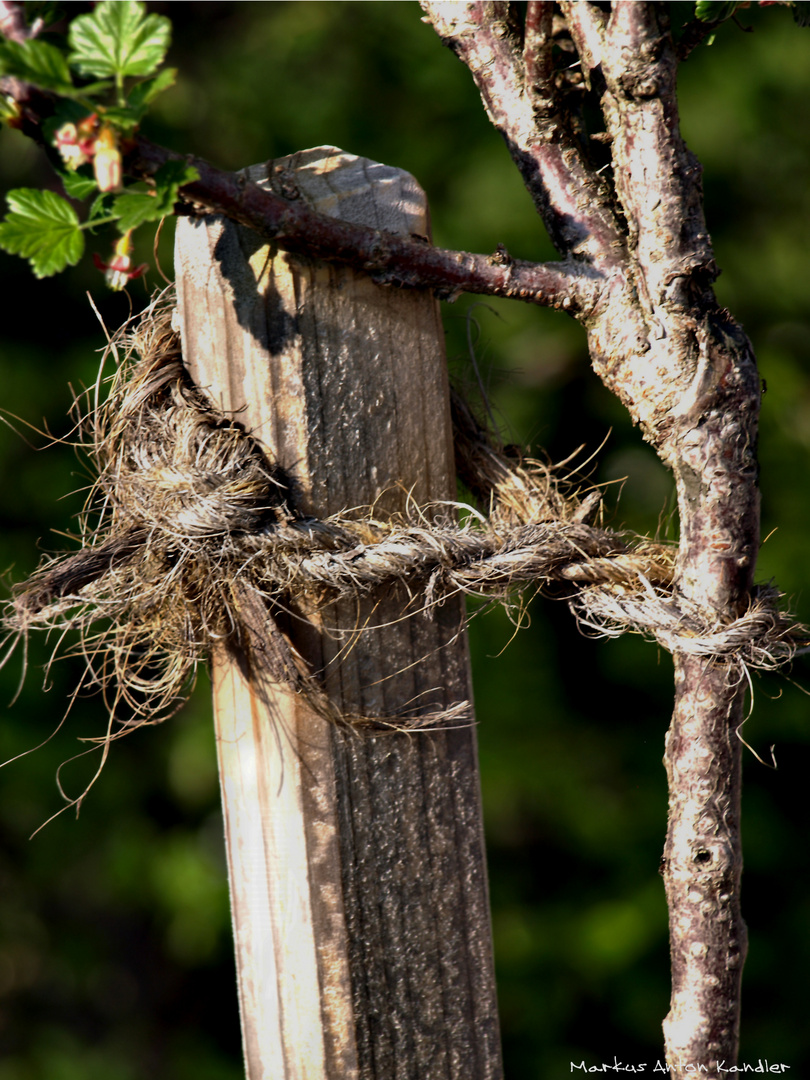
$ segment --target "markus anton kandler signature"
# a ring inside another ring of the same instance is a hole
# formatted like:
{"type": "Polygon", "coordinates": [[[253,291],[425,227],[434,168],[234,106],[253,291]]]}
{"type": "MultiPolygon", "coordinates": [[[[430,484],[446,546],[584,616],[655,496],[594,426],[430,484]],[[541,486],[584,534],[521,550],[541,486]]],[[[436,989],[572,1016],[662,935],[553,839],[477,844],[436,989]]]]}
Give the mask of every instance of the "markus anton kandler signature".
{"type": "MultiPolygon", "coordinates": [[[[661,1074],[670,1075],[670,1069],[681,1069],[688,1075],[700,1076],[709,1072],[709,1067],[704,1064],[694,1064],[686,1062],[657,1061],[653,1063],[625,1063],[615,1057],[613,1062],[587,1066],[584,1060],[577,1062],[570,1062],[570,1073],[598,1074],[621,1073],[641,1075],[661,1074]]],[[[715,1070],[721,1074],[737,1075],[746,1074],[783,1074],[792,1067],[782,1063],[773,1063],[766,1059],[757,1059],[756,1063],[747,1062],[738,1065],[732,1064],[726,1065],[725,1061],[718,1062],[715,1070]]]]}

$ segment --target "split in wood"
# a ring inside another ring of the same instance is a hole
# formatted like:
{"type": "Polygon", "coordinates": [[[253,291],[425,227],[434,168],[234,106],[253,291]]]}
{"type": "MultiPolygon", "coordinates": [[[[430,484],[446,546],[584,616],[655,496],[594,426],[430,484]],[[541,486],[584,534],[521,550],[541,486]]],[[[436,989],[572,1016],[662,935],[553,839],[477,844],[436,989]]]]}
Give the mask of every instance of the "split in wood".
{"type": "MultiPolygon", "coordinates": [[[[453,592],[504,601],[528,586],[565,596],[583,629],[606,637],[635,630],[669,650],[765,669],[785,664],[809,638],[778,606],[779,594],[770,587],[757,589],[746,612],[732,622],[720,622],[688,607],[677,593],[675,547],[595,527],[599,493],[581,499],[550,468],[535,460],[515,460],[499,450],[459,396],[452,400],[458,475],[485,513],[464,504],[410,508],[408,516],[375,517],[374,508],[315,519],[296,510],[294,484],[239,424],[220,415],[185,373],[167,302],[154,304],[133,331],[112,342],[125,352],[106,401],[89,414],[85,447],[98,476],[82,520],[83,548],[76,554],[51,557],[15,592],[4,622],[18,637],[37,627],[61,631],[77,627],[91,682],[112,690],[111,713],[129,712],[128,725],[161,721],[184,701],[198,665],[217,647],[236,640],[267,679],[289,683],[331,712],[318,682],[277,627],[275,615],[321,611],[338,600],[373,596],[399,583],[406,599],[403,617],[427,616],[453,592]]],[[[402,727],[460,719],[455,714],[400,717],[402,727]]],[[[390,725],[397,718],[370,718],[390,725]]]]}

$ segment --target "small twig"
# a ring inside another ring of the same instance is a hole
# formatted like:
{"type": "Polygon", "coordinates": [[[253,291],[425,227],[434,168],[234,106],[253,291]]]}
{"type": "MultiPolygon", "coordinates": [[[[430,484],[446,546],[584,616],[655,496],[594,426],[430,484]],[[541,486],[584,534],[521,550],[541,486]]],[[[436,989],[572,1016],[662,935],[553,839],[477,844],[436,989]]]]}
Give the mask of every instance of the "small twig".
{"type": "Polygon", "coordinates": [[[523,60],[527,90],[536,97],[538,104],[545,107],[546,114],[557,105],[553,79],[554,71],[551,56],[551,32],[553,4],[544,0],[530,0],[527,7],[524,31],[523,60]]]}
{"type": "Polygon", "coordinates": [[[220,171],[201,158],[177,155],[140,137],[125,162],[132,175],[150,175],[168,160],[185,160],[199,171],[200,179],[183,187],[182,196],[211,212],[222,213],[287,250],[328,261],[351,265],[368,273],[376,283],[437,290],[441,297],[454,300],[461,292],[514,298],[545,306],[561,308],[581,318],[591,313],[603,285],[596,273],[572,261],[557,263],[534,263],[435,248],[429,243],[343,222],[313,212],[303,199],[292,200],[263,189],[236,174],[220,171]]]}

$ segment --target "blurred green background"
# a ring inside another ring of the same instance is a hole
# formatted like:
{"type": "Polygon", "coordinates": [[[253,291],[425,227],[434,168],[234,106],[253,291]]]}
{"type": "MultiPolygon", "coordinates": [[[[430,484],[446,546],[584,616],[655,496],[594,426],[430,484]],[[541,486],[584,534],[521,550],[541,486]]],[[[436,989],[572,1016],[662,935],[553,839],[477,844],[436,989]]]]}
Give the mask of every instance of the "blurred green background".
{"type": "MultiPolygon", "coordinates": [[[[106,715],[99,697],[80,697],[63,727],[56,730],[78,675],[74,661],[55,663],[43,685],[44,642],[32,642],[31,669],[16,704],[6,710],[20,678],[18,657],[0,673],[0,761],[15,758],[0,772],[0,1080],[236,1080],[242,1071],[214,752],[206,685],[177,718],[118,743],[77,819],[68,812],[28,839],[61,805],[55,779],[59,766],[87,747],[76,739],[103,733],[106,715]]],[[[653,1062],[661,1057],[661,1021],[668,1008],[668,951],[663,887],[657,869],[665,832],[666,786],[661,760],[672,699],[669,657],[634,637],[603,643],[581,637],[564,603],[534,600],[530,625],[516,636],[502,612],[476,618],[471,631],[505,1065],[508,1078],[551,1080],[570,1075],[570,1062],[653,1062]]],[[[518,258],[554,257],[502,142],[487,121],[467,72],[423,23],[416,3],[190,3],[149,4],[174,20],[178,86],[162,98],[145,131],[156,140],[232,169],[325,142],[412,171],[429,193],[437,244],[487,253],[500,241],[518,258]]],[[[729,24],[681,68],[682,130],[705,167],[707,214],[721,268],[718,293],[753,339],[765,381],[761,441],[764,543],[758,578],[776,580],[799,616],[810,622],[807,561],[810,446],[810,31],[795,28],[788,8],[743,10],[742,28],[729,24]]],[[[752,940],[745,975],[742,1061],[784,1062],[794,1077],[810,1074],[806,981],[810,960],[807,829],[809,667],[798,661],[789,677],[754,678],[755,706],[745,737],[765,758],[775,742],[778,772],[745,755],[743,902],[752,940]]],[[[612,524],[651,533],[671,526],[672,484],[652,452],[589,369],[583,334],[567,317],[520,304],[462,298],[445,310],[449,358],[462,382],[471,379],[465,336],[471,312],[478,361],[508,441],[534,445],[559,460],[583,443],[592,452],[607,438],[592,477],[607,482],[612,524]]],[[[0,406],[24,420],[64,436],[71,391],[93,381],[103,336],[85,294],[90,291],[112,329],[162,281],[155,272],[124,295],[107,294],[90,260],[56,280],[36,282],[22,261],[0,253],[0,406]]],[[[17,581],[36,566],[41,550],[58,550],[80,504],[87,474],[71,450],[0,427],[0,568],[17,581]]],[[[42,154],[13,131],[0,138],[0,185],[50,184],[42,154]]],[[[68,793],[77,794],[97,765],[94,757],[70,761],[59,774],[68,793]]],[[[160,262],[171,277],[171,225],[160,240],[160,262]]]]}

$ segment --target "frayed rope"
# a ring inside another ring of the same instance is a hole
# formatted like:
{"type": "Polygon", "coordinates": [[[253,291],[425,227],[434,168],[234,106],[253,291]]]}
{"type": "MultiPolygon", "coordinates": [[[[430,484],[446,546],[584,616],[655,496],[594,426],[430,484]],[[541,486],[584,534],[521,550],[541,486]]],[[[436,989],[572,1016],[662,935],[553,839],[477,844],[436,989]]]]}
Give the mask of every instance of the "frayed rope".
{"type": "MultiPolygon", "coordinates": [[[[513,459],[497,448],[460,397],[452,398],[458,476],[487,513],[470,510],[461,526],[454,515],[465,506],[410,508],[406,515],[386,518],[340,514],[318,521],[297,511],[290,480],[242,427],[220,415],[187,375],[165,302],[153,305],[134,330],[112,342],[125,350],[106,401],[89,413],[84,446],[98,475],[82,521],[82,551],[47,559],[26,583],[16,588],[4,622],[18,637],[37,627],[61,631],[77,627],[92,681],[114,690],[111,712],[124,701],[139,723],[161,720],[184,700],[198,663],[219,643],[244,637],[247,611],[259,601],[279,611],[291,604],[312,612],[338,600],[372,594],[399,581],[412,597],[411,610],[427,614],[448,595],[459,592],[504,601],[517,589],[531,585],[564,595],[583,629],[607,637],[635,630],[669,650],[768,670],[783,665],[808,643],[807,633],[778,608],[779,594],[769,587],[755,589],[748,610],[733,622],[712,621],[676,593],[674,547],[594,527],[601,499],[597,491],[582,500],[539,461],[513,459]]],[[[316,697],[319,689],[288,642],[279,650],[273,675],[316,697]]]]}

